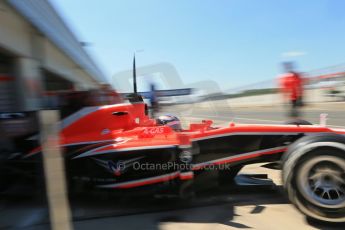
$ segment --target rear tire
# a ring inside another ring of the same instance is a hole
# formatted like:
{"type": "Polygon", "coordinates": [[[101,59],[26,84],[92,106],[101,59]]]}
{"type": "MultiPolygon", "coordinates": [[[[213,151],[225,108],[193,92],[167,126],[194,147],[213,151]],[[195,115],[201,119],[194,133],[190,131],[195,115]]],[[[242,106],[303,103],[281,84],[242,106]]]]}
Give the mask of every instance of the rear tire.
{"type": "Polygon", "coordinates": [[[291,120],[290,120],[284,123],[284,124],[289,125],[313,125],[313,124],[305,120],[299,119],[293,119],[291,120]]]}
{"type": "MultiPolygon", "coordinates": [[[[323,137],[319,136],[301,139],[291,146],[289,150],[283,158],[283,172],[284,186],[290,200],[299,210],[310,218],[322,221],[342,223],[345,222],[345,150],[324,145],[320,142],[312,142],[311,139],[319,139],[323,137]],[[321,144],[318,148],[310,148],[301,155],[299,151],[301,145],[307,145],[310,144],[321,144]]],[[[336,136],[326,136],[322,139],[332,139],[336,136]]],[[[345,145],[341,143],[333,142],[341,145],[345,145]]]]}

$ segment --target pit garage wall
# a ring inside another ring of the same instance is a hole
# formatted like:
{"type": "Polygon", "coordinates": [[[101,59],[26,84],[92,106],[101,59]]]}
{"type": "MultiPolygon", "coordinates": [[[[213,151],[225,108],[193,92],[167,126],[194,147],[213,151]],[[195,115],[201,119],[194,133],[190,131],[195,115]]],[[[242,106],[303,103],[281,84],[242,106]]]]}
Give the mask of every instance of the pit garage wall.
{"type": "Polygon", "coordinates": [[[16,99],[13,103],[12,110],[16,111],[25,110],[34,110],[39,107],[39,103],[37,99],[44,91],[43,85],[44,77],[41,70],[45,69],[66,79],[74,83],[74,89],[84,89],[97,88],[100,84],[95,80],[79,66],[75,63],[66,55],[62,52],[51,42],[4,1],[0,1],[0,48],[11,54],[14,58],[15,71],[14,73],[15,95],[16,99]]]}

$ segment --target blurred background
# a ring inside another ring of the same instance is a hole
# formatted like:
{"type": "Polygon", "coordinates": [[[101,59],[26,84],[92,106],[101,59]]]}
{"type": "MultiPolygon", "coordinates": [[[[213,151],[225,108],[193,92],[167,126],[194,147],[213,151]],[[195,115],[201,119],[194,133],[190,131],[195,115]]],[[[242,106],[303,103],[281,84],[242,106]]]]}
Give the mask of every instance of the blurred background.
{"type": "MultiPolygon", "coordinates": [[[[117,104],[128,102],[127,98],[133,91],[133,70],[136,70],[138,90],[150,108],[152,117],[167,113],[177,115],[185,126],[188,122],[211,118],[218,125],[227,124],[231,121],[246,123],[280,124],[291,118],[305,119],[313,123],[319,123],[320,113],[327,113],[330,127],[345,128],[345,92],[345,32],[341,29],[345,27],[344,1],[247,1],[176,1],[170,2],[150,0],[145,1],[23,0],[0,0],[0,147],[1,159],[29,149],[21,140],[35,136],[43,126],[39,118],[39,110],[57,110],[58,116],[55,120],[63,119],[86,107],[117,104]]],[[[54,211],[50,211],[45,189],[30,191],[17,184],[9,188],[12,181],[1,164],[1,171],[6,173],[1,181],[0,218],[0,228],[36,229],[57,228],[52,221],[54,211]]],[[[84,205],[84,200],[69,205],[67,197],[64,208],[71,211],[62,218],[68,222],[60,229],[94,227],[102,223],[107,229],[115,223],[120,228],[135,227],[128,217],[89,223],[92,219],[121,216],[128,200],[123,201],[118,207],[111,206],[105,197],[100,204],[84,205]]],[[[175,217],[165,221],[163,214],[148,217],[151,222],[146,223],[143,216],[134,217],[150,229],[173,229],[185,226],[179,222],[197,223],[205,219],[204,213],[195,214],[192,220],[179,221],[181,213],[168,214],[175,217]]],[[[288,217],[300,228],[309,226],[285,201],[273,196],[273,200],[265,196],[262,202],[279,204],[278,210],[292,210],[288,217]]],[[[201,224],[207,228],[225,221],[212,218],[201,224]]],[[[229,229],[241,227],[248,216],[239,220],[229,229]]],[[[131,207],[130,214],[143,212],[143,207],[131,207]]],[[[252,228],[261,228],[263,223],[257,219],[252,228]]],[[[239,212],[246,212],[242,205],[239,212]]],[[[191,228],[199,228],[197,224],[191,228]]]]}

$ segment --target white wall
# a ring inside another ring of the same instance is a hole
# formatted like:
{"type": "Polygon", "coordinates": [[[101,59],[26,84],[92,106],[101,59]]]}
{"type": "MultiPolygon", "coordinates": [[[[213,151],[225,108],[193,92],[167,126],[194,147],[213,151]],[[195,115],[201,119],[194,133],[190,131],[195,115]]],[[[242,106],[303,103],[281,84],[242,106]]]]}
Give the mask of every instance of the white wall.
{"type": "Polygon", "coordinates": [[[0,1],[0,46],[1,46],[23,56],[30,56],[30,29],[31,31],[30,25],[17,14],[4,2],[6,1],[0,1]]]}
{"type": "Polygon", "coordinates": [[[16,64],[17,69],[16,73],[17,95],[21,105],[21,109],[29,109],[37,103],[31,99],[35,92],[28,92],[32,89],[33,82],[42,80],[41,79],[39,68],[44,68],[74,83],[77,89],[84,89],[97,88],[100,84],[91,77],[87,72],[74,62],[51,42],[45,37],[12,8],[4,1],[0,1],[0,47],[17,57],[16,64]]]}

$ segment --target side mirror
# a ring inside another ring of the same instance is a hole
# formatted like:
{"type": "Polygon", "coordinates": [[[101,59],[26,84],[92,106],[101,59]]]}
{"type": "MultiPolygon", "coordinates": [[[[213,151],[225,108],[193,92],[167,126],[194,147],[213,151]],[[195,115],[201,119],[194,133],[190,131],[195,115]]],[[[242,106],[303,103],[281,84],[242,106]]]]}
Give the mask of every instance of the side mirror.
{"type": "Polygon", "coordinates": [[[117,112],[113,112],[112,115],[119,116],[128,115],[128,112],[126,111],[119,111],[117,112]]]}

